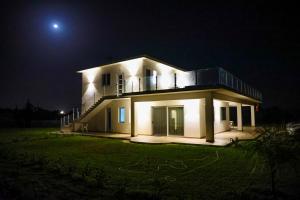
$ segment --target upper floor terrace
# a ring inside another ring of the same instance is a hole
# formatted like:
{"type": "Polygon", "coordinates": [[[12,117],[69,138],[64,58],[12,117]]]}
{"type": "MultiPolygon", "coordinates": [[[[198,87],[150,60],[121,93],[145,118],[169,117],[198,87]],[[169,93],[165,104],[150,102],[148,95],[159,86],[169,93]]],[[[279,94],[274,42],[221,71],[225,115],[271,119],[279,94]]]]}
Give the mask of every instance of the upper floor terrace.
{"type": "Polygon", "coordinates": [[[79,72],[83,74],[82,83],[82,101],[83,107],[82,111],[86,110],[96,102],[103,96],[115,96],[127,95],[135,93],[148,93],[172,90],[185,90],[212,88],[224,88],[259,101],[262,101],[262,96],[261,92],[222,68],[212,68],[187,71],[154,59],[146,57],[137,58],[106,65],[81,71],[79,72]]]}

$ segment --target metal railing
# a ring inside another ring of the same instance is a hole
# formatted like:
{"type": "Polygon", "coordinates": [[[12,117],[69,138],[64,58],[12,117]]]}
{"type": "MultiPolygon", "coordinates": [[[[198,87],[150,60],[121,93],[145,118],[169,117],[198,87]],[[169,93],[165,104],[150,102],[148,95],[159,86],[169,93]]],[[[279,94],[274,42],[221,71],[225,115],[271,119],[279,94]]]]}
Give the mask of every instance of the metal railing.
{"type": "Polygon", "coordinates": [[[225,70],[222,68],[214,68],[210,69],[202,69],[194,71],[196,79],[196,85],[210,86],[211,85],[220,85],[228,87],[237,91],[240,92],[240,93],[259,100],[262,100],[262,93],[258,90],[241,80],[229,72],[225,70]]]}
{"type": "Polygon", "coordinates": [[[124,78],[122,81],[118,80],[117,84],[112,84],[108,86],[102,86],[100,91],[94,92],[94,95],[90,95],[90,97],[85,99],[85,102],[88,108],[95,104],[101,97],[106,96],[110,96],[115,95],[119,96],[125,93],[132,93],[150,91],[154,91],[171,89],[186,88],[194,86],[202,86],[206,87],[213,86],[224,86],[234,90],[244,95],[254,98],[258,100],[262,100],[262,95],[260,91],[252,87],[229,72],[221,68],[211,68],[209,69],[202,69],[190,71],[179,73],[167,73],[154,76],[141,77],[135,76],[123,76],[124,78]]]}
{"type": "MultiPolygon", "coordinates": [[[[192,86],[225,86],[247,96],[260,100],[262,100],[262,95],[260,91],[256,89],[222,68],[212,68],[210,69],[203,69],[191,71],[180,74],[175,74],[161,75],[145,77],[138,77],[133,80],[130,78],[125,80],[121,91],[124,93],[128,93],[148,91],[164,90],[169,89],[184,88],[192,86]]],[[[118,90],[118,94],[120,94],[120,90],[118,90]]]]}
{"type": "Polygon", "coordinates": [[[60,127],[62,128],[71,124],[76,120],[80,118],[80,112],[78,108],[73,108],[72,111],[65,114],[61,115],[60,122],[60,127]]]}

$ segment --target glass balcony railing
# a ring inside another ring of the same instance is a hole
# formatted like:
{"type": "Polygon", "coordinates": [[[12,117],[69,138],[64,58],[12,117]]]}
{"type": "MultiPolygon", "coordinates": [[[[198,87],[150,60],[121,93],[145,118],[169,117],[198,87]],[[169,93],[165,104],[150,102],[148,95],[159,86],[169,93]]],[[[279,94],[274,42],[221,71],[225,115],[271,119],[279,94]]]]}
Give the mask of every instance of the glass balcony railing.
{"type": "Polygon", "coordinates": [[[124,77],[124,79],[118,81],[118,84],[113,84],[109,86],[110,88],[103,89],[103,92],[101,96],[111,95],[115,94],[120,95],[124,93],[129,93],[151,91],[184,88],[199,86],[207,87],[212,86],[224,86],[234,90],[244,95],[260,100],[262,100],[262,96],[261,92],[247,84],[246,83],[222,68],[214,68],[210,69],[203,69],[185,72],[175,74],[169,73],[159,75],[155,76],[141,77],[131,76],[133,77],[124,77]]]}
{"type": "Polygon", "coordinates": [[[213,68],[211,69],[202,69],[194,71],[195,76],[196,78],[195,85],[209,86],[216,85],[224,86],[232,89],[240,93],[253,98],[260,100],[262,100],[262,95],[260,91],[254,88],[227,71],[222,68],[213,68]]]}

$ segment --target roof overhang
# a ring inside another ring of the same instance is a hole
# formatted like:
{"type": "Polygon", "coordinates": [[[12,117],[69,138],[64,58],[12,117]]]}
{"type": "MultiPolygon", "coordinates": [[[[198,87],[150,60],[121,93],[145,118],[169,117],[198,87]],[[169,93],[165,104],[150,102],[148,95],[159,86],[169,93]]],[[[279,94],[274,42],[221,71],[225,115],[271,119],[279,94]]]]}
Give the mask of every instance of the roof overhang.
{"type": "Polygon", "coordinates": [[[114,65],[119,64],[126,62],[128,62],[140,59],[146,59],[150,61],[163,64],[168,66],[177,70],[183,71],[184,72],[188,70],[186,70],[171,64],[167,63],[156,58],[151,57],[147,55],[140,55],[142,56],[138,56],[125,59],[113,61],[114,62],[104,64],[94,67],[86,69],[83,69],[76,72],[79,73],[83,73],[90,70],[94,70],[102,67],[106,67],[114,65]]]}

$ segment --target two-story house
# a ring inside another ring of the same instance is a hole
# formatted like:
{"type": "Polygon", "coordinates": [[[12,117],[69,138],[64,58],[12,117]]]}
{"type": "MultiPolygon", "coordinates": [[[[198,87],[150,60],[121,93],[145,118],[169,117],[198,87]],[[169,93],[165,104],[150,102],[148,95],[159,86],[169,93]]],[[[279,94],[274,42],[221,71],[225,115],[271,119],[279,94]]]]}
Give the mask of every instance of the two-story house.
{"type": "Polygon", "coordinates": [[[81,123],[88,123],[89,131],[115,133],[130,133],[132,137],[139,135],[168,136],[199,138],[206,138],[206,141],[213,142],[215,133],[226,131],[230,129],[230,108],[236,108],[235,124],[238,130],[243,130],[242,114],[243,116],[242,107],[246,106],[250,107],[251,117],[251,126],[255,126],[255,108],[261,101],[262,97],[259,91],[251,87],[230,73],[221,68],[203,69],[188,71],[147,56],[142,56],[134,58],[79,71],[82,76],[82,113],[79,119],[73,123],[73,130],[76,131],[80,129],[81,123]]]}

